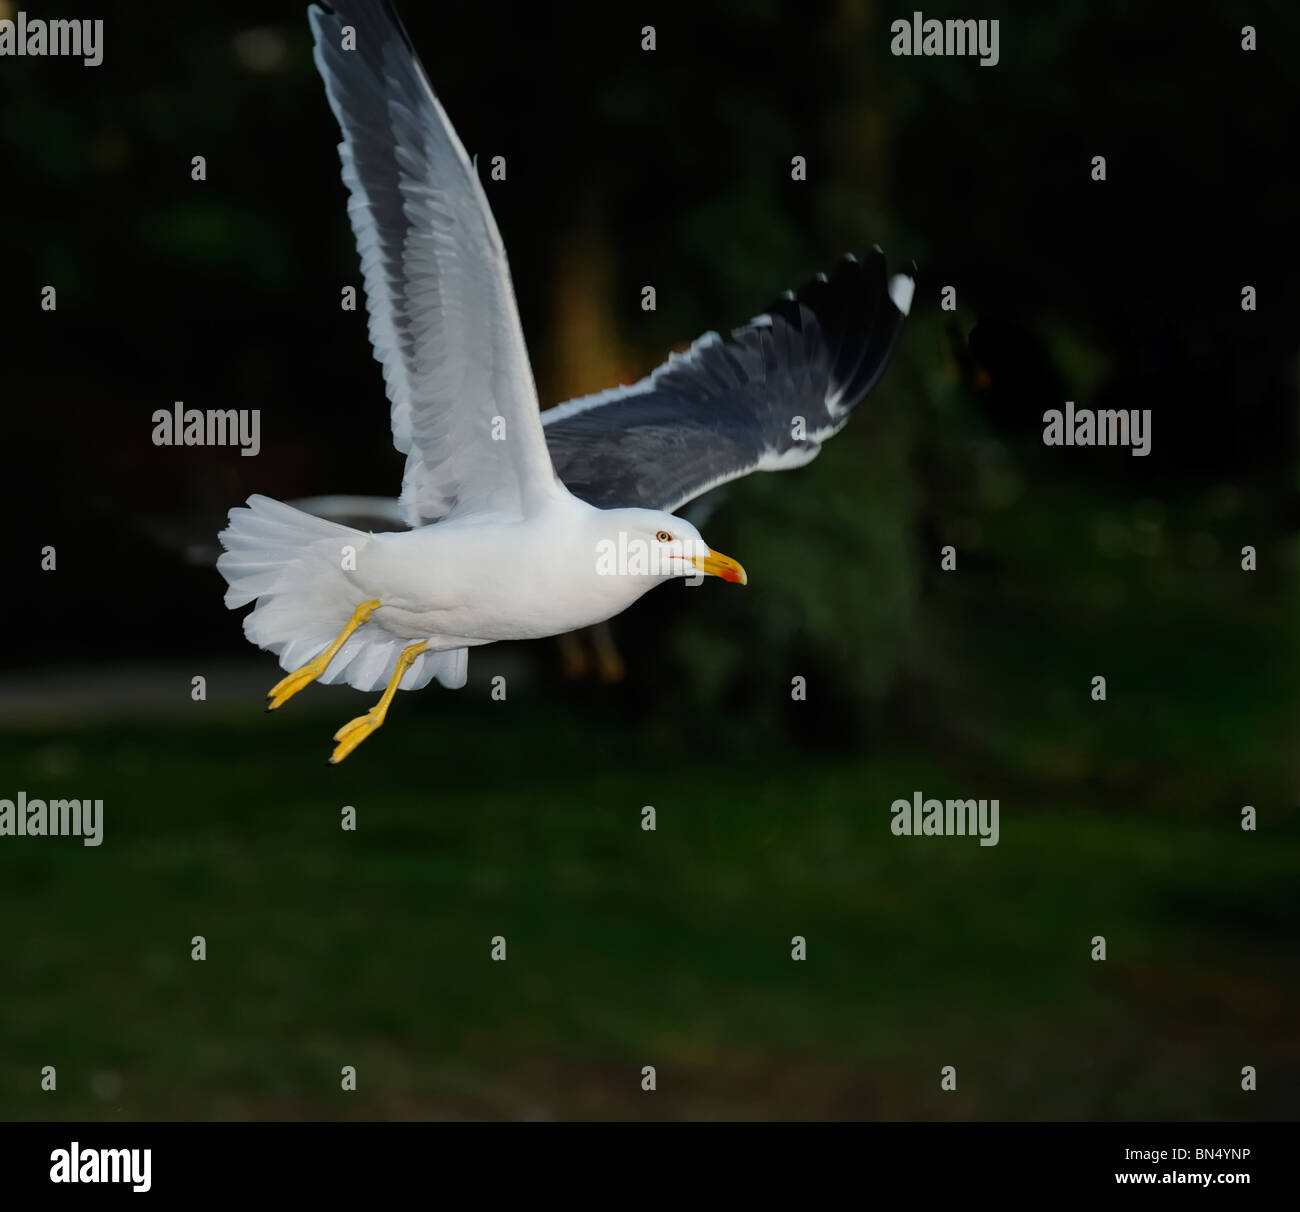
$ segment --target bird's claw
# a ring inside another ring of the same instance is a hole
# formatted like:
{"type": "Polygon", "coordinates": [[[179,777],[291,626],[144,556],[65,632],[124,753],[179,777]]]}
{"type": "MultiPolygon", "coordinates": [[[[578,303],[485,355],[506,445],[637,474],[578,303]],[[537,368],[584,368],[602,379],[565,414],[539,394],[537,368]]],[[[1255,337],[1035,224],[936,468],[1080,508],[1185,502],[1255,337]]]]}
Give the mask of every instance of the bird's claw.
{"type": "Polygon", "coordinates": [[[267,694],[268,701],[267,710],[273,711],[325,672],[326,665],[318,658],[281,679],[267,694]]]}

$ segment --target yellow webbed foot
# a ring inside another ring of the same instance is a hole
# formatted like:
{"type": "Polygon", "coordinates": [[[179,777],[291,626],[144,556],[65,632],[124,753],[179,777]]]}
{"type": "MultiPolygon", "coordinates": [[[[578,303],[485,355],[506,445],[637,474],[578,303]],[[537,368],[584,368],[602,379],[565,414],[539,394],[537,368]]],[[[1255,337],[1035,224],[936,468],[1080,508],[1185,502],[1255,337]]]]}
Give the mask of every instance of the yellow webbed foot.
{"type": "Polygon", "coordinates": [[[288,675],[275,685],[267,694],[268,702],[266,710],[272,711],[283,705],[286,701],[324,673],[328,663],[317,657],[306,665],[288,675]]]}
{"type": "Polygon", "coordinates": [[[398,658],[393,675],[378,703],[361,716],[355,718],[344,725],[334,734],[334,740],[338,742],[329,760],[330,764],[339,764],[368,737],[383,724],[390,704],[406,671],[419,655],[427,649],[427,643],[422,641],[404,648],[398,658]]]}
{"type": "Polygon", "coordinates": [[[343,760],[384,722],[386,711],[377,706],[371,708],[363,715],[355,718],[342,726],[334,735],[333,739],[338,742],[329,760],[331,764],[337,764],[343,760]]]}
{"type": "Polygon", "coordinates": [[[381,604],[379,600],[372,600],[361,604],[355,609],[348,623],[337,638],[319,656],[280,680],[268,693],[268,711],[275,710],[290,698],[326,672],[330,662],[353,633],[368,620],[370,616],[381,604]]]}

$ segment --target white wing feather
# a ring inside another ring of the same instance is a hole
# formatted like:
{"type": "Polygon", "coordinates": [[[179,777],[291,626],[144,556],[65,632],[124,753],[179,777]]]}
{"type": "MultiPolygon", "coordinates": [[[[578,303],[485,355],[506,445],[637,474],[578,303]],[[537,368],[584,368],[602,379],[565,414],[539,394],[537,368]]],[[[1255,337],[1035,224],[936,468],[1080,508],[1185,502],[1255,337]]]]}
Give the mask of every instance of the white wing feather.
{"type": "Polygon", "coordinates": [[[478,177],[399,24],[385,4],[340,0],[329,11],[308,9],[315,40],[314,57],[343,136],[340,151],[352,225],[361,260],[374,352],[384,369],[396,447],[407,455],[402,494],[403,511],[410,525],[452,514],[487,512],[510,516],[528,512],[559,490],[540,424],[538,401],[502,242],[478,177]],[[344,38],[350,28],[355,49],[345,49],[344,38]]]}

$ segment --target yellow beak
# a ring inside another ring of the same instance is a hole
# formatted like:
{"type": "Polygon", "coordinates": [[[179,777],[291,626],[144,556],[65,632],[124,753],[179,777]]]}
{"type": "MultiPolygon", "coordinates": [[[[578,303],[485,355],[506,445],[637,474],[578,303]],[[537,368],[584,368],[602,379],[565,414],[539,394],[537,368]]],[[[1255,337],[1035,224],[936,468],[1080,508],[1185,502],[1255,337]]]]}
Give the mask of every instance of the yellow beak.
{"type": "Polygon", "coordinates": [[[726,581],[747,585],[747,575],[742,565],[729,557],[710,549],[707,557],[696,556],[690,557],[692,564],[703,573],[719,577],[726,581]]]}

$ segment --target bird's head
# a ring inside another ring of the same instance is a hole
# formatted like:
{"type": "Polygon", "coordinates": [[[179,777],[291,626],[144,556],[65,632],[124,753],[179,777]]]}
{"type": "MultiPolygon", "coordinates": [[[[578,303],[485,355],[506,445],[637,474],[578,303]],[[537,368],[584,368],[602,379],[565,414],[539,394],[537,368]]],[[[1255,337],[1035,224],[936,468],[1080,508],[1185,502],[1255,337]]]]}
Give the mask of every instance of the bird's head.
{"type": "Polygon", "coordinates": [[[695,526],[680,517],[660,511],[644,509],[619,509],[606,511],[602,531],[596,550],[598,572],[602,574],[658,578],[714,576],[730,582],[747,584],[747,574],[740,563],[710,548],[695,526]]]}

